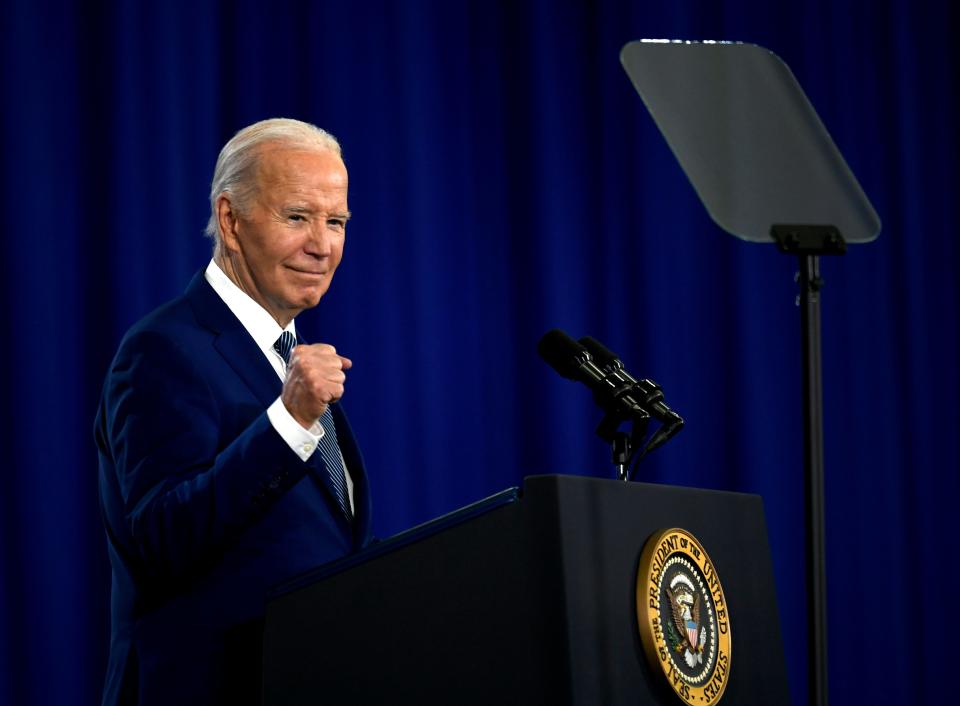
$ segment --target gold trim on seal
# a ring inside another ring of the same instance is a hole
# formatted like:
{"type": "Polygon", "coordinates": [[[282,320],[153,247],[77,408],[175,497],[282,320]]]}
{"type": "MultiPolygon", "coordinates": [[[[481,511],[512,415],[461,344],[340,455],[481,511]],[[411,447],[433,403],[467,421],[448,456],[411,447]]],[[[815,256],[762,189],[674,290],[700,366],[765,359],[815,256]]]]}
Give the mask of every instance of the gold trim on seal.
{"type": "Polygon", "coordinates": [[[681,528],[657,530],[645,543],[640,559],[636,585],[636,602],[638,626],[645,655],[653,671],[662,673],[670,687],[684,703],[699,706],[719,703],[729,680],[731,664],[731,630],[729,611],[717,571],[702,545],[692,534],[681,528]]]}

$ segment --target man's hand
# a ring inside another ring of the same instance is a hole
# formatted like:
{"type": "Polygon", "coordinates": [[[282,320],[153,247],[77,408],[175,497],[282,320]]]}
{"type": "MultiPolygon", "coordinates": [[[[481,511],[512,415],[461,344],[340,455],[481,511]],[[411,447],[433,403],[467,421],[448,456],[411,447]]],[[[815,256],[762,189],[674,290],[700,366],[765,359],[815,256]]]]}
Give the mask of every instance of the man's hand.
{"type": "Polygon", "coordinates": [[[293,347],[281,396],[284,405],[298,423],[306,429],[310,428],[326,410],[329,404],[340,399],[344,393],[345,371],[353,366],[351,360],[337,354],[333,346],[325,344],[312,344],[293,347]]]}

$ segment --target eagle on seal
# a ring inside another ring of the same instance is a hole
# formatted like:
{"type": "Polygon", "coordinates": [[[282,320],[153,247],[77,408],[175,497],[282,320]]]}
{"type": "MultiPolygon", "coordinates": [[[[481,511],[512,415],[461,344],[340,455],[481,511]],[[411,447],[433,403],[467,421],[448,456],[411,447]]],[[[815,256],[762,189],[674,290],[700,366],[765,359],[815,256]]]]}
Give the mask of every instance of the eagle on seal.
{"type": "Polygon", "coordinates": [[[682,652],[687,665],[692,668],[697,664],[702,663],[704,646],[706,637],[700,627],[700,598],[684,586],[687,581],[677,581],[673,582],[674,590],[667,588],[666,592],[670,600],[674,625],[683,639],[674,647],[677,652],[682,652]]]}

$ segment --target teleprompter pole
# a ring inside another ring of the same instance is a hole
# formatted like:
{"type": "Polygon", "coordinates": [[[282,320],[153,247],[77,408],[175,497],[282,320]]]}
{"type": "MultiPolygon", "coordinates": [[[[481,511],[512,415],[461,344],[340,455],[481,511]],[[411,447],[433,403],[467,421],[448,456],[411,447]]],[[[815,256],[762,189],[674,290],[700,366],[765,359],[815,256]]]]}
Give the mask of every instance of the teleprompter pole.
{"type": "Polygon", "coordinates": [[[825,571],[825,511],[821,341],[820,294],[823,283],[819,268],[820,254],[840,255],[846,252],[845,242],[837,229],[831,226],[774,226],[770,231],[781,251],[797,256],[799,268],[799,303],[801,316],[803,391],[805,491],[807,547],[807,600],[809,621],[808,638],[808,660],[809,702],[815,706],[827,706],[828,698],[826,576],[825,571]]]}
{"type": "Polygon", "coordinates": [[[807,582],[807,598],[809,621],[808,673],[811,705],[824,706],[828,703],[827,668],[827,620],[825,562],[824,471],[822,401],[821,330],[819,292],[822,282],[819,273],[819,255],[800,255],[800,302],[803,345],[804,431],[805,488],[808,575],[807,582]]]}

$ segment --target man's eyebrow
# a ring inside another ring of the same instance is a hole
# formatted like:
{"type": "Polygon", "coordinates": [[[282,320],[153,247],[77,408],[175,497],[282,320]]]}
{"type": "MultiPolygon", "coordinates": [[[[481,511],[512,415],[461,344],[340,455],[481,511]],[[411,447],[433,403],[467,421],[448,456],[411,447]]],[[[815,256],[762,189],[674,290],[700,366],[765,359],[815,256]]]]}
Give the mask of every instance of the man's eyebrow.
{"type": "MultiPolygon", "coordinates": [[[[296,213],[313,214],[318,212],[318,210],[305,205],[290,205],[282,207],[284,211],[290,213],[296,213]]],[[[352,211],[338,211],[329,213],[328,215],[333,218],[337,218],[345,220],[350,220],[352,217],[352,211]]]]}

